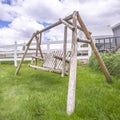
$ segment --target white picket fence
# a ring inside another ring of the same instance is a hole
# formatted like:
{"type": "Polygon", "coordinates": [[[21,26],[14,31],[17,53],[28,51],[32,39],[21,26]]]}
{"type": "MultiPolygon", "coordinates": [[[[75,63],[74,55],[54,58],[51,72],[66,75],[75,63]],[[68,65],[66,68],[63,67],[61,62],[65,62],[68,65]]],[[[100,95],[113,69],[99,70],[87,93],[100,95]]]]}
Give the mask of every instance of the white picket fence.
{"type": "MultiPolygon", "coordinates": [[[[24,44],[17,44],[17,42],[13,43],[15,44],[10,45],[6,45],[0,46],[0,61],[14,61],[14,65],[16,68],[17,64],[17,61],[21,60],[22,55],[23,56],[25,46],[25,42],[24,44]]],[[[51,51],[58,50],[62,50],[63,48],[63,41],[46,41],[48,42],[43,42],[41,46],[43,53],[49,53],[51,51]]],[[[84,43],[78,43],[78,54],[79,54],[77,58],[83,60],[88,60],[91,55],[92,51],[90,46],[89,45],[85,47],[83,44],[84,43]]],[[[28,51],[27,56],[25,59],[26,60],[31,60],[31,55],[35,53],[35,51],[28,51]]],[[[67,50],[69,51],[71,47],[71,41],[68,41],[67,46],[67,50]]],[[[33,42],[32,47],[32,48],[34,47],[35,49],[35,45],[33,42]]]]}

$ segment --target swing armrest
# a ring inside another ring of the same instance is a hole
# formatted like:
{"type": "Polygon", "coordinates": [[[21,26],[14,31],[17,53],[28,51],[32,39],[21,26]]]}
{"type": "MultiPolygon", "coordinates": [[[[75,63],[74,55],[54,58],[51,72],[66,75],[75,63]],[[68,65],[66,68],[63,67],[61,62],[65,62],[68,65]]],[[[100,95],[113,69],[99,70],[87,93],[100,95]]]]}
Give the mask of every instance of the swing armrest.
{"type": "Polygon", "coordinates": [[[32,56],[32,58],[34,58],[44,61],[44,58],[42,58],[39,56],[32,56]]]}
{"type": "MultiPolygon", "coordinates": [[[[63,59],[63,57],[58,56],[54,55],[53,57],[62,61],[63,59]]],[[[71,60],[65,59],[65,62],[69,63],[70,61],[71,60]]]]}

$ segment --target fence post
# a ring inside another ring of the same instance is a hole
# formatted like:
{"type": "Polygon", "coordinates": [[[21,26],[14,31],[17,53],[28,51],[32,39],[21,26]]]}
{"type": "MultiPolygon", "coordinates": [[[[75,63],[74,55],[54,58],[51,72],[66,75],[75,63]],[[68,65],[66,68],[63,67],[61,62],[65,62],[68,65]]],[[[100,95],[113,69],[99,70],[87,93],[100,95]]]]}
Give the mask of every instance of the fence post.
{"type": "Polygon", "coordinates": [[[92,53],[92,50],[90,44],[88,44],[88,59],[89,59],[92,53]]]}
{"type": "Polygon", "coordinates": [[[14,47],[14,66],[17,67],[17,42],[15,40],[14,47]]]}
{"type": "Polygon", "coordinates": [[[47,53],[51,52],[50,51],[50,43],[48,39],[47,44],[47,53]]]}

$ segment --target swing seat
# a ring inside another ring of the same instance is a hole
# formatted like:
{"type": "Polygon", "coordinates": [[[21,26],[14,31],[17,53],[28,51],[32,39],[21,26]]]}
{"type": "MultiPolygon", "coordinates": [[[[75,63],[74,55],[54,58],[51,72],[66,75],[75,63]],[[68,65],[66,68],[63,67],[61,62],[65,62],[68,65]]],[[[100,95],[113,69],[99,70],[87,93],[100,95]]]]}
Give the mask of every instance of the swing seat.
{"type": "MultiPolygon", "coordinates": [[[[44,55],[44,58],[42,58],[39,56],[32,56],[32,60],[30,65],[29,63],[29,67],[36,68],[34,69],[39,69],[47,71],[61,74],[62,73],[63,65],[63,61],[62,63],[63,57],[63,51],[57,50],[58,51],[53,51],[48,54],[48,53],[44,55]],[[35,62],[37,60],[38,60],[42,61],[42,65],[40,66],[36,65],[35,62]]],[[[65,61],[65,75],[68,75],[70,63],[70,59],[69,61],[70,57],[70,51],[68,51],[65,57],[66,58],[65,61]]]]}

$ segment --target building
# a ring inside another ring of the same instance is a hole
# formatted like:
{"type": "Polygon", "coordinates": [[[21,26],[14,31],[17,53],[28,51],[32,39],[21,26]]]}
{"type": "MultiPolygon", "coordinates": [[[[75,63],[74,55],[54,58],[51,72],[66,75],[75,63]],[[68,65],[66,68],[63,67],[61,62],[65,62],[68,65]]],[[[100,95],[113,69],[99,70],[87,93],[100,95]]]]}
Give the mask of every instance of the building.
{"type": "Polygon", "coordinates": [[[118,46],[120,43],[120,23],[119,23],[117,24],[112,27],[112,32],[113,30],[114,37],[116,37],[116,41],[115,41],[118,46]]]}
{"type": "Polygon", "coordinates": [[[104,51],[108,52],[113,50],[116,49],[118,51],[120,51],[120,23],[118,24],[117,24],[112,27],[111,27],[113,34],[113,35],[101,36],[97,36],[93,37],[95,38],[95,44],[98,50],[100,51],[104,51]]]}

